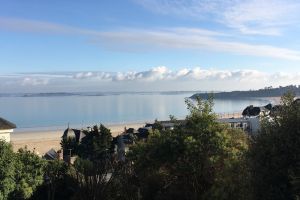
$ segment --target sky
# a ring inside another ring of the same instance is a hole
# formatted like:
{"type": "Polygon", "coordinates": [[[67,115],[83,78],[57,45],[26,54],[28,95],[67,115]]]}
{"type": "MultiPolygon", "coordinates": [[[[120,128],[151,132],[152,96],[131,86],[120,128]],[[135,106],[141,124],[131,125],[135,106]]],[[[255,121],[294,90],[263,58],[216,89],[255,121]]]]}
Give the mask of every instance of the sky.
{"type": "Polygon", "coordinates": [[[223,91],[257,89],[269,86],[276,87],[280,85],[300,85],[300,23],[300,0],[100,0],[50,0],[41,1],[37,0],[0,0],[0,93],[29,92],[119,91],[149,91],[184,90],[223,91]]]}

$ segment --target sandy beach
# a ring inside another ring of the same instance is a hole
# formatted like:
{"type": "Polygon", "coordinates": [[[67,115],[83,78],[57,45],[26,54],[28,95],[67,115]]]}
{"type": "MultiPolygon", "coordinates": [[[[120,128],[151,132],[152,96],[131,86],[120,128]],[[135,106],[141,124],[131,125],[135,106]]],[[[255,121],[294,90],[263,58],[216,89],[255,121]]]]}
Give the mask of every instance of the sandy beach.
{"type": "MultiPolygon", "coordinates": [[[[13,146],[14,151],[16,151],[20,148],[27,146],[29,150],[34,151],[40,155],[44,155],[46,152],[52,148],[58,151],[61,147],[60,145],[61,137],[65,129],[61,127],[46,128],[42,128],[16,129],[11,135],[11,143],[13,146]]],[[[120,134],[124,131],[124,127],[129,128],[133,128],[137,129],[144,126],[146,123],[129,123],[125,124],[118,124],[104,125],[110,129],[113,136],[116,136],[120,134]]]]}

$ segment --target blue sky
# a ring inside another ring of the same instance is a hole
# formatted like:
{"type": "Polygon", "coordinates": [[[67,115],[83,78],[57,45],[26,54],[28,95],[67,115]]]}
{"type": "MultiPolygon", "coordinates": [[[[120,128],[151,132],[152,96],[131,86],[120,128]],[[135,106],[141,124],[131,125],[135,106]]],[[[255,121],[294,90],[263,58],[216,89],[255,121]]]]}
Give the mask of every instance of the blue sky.
{"type": "Polygon", "coordinates": [[[135,91],[146,90],[225,90],[259,88],[272,85],[300,84],[300,41],[298,37],[300,33],[300,2],[296,0],[136,0],[100,0],[83,1],[63,0],[42,1],[34,0],[11,0],[1,2],[0,13],[0,78],[0,92],[78,91],[117,90],[135,91]]]}

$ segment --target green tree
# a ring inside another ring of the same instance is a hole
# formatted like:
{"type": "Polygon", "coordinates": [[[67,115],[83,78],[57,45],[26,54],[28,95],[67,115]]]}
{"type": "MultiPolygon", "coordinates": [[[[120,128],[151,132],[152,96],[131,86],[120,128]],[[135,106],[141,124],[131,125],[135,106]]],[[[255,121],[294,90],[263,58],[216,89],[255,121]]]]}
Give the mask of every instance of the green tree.
{"type": "Polygon", "coordinates": [[[133,169],[132,164],[130,161],[126,160],[125,162],[120,162],[114,165],[114,173],[113,173],[111,182],[110,186],[110,190],[112,194],[111,199],[120,200],[137,200],[139,199],[137,182],[137,178],[135,174],[133,169]]]}
{"type": "MultiPolygon", "coordinates": [[[[75,194],[75,199],[94,199],[92,200],[101,199],[107,199],[111,196],[110,185],[112,178],[113,169],[112,164],[109,160],[103,161],[104,160],[98,161],[92,161],[87,159],[83,159],[79,157],[76,160],[74,164],[75,173],[75,177],[78,186],[78,190],[75,194]]],[[[118,191],[113,191],[116,192],[118,191]]]]}
{"type": "Polygon", "coordinates": [[[300,149],[300,105],[298,101],[294,101],[294,96],[290,93],[282,97],[280,109],[270,117],[265,117],[262,122],[261,130],[259,134],[253,137],[249,155],[249,164],[251,167],[252,187],[253,199],[294,199],[299,193],[294,188],[294,183],[297,183],[296,178],[299,177],[300,149]]]}
{"type": "Polygon", "coordinates": [[[67,151],[69,151],[70,149],[71,156],[77,155],[79,150],[79,143],[77,142],[75,137],[63,137],[61,143],[60,142],[62,149],[63,149],[67,151]]]}
{"type": "Polygon", "coordinates": [[[75,181],[70,172],[70,166],[66,163],[64,161],[58,160],[49,160],[51,161],[46,161],[44,179],[45,179],[44,184],[37,188],[37,189],[33,195],[30,199],[35,200],[45,199],[46,200],[65,200],[72,199],[74,194],[78,187],[75,181]]]}
{"type": "Polygon", "coordinates": [[[138,183],[143,199],[238,199],[242,199],[244,190],[242,188],[246,184],[241,184],[242,179],[234,178],[242,174],[237,174],[237,172],[245,174],[246,168],[244,164],[244,154],[247,149],[247,138],[243,132],[230,130],[227,126],[220,124],[216,121],[216,115],[212,112],[213,100],[204,101],[198,98],[196,102],[186,100],[187,107],[190,113],[186,118],[185,125],[178,126],[172,131],[153,131],[146,142],[139,142],[130,149],[129,158],[134,164],[134,169],[138,179],[138,183]],[[236,185],[230,187],[225,184],[234,184],[236,185]]]}
{"type": "Polygon", "coordinates": [[[49,200],[60,199],[65,199],[67,195],[63,195],[64,198],[59,197],[59,195],[62,196],[62,193],[66,194],[66,187],[64,187],[64,183],[66,183],[66,181],[68,174],[68,170],[69,170],[68,166],[65,162],[58,160],[54,160],[52,161],[48,161],[46,167],[45,171],[45,175],[47,179],[48,193],[48,198],[49,200]],[[64,191],[61,190],[61,188],[64,188],[64,191]]]}
{"type": "Polygon", "coordinates": [[[96,126],[90,131],[84,131],[85,136],[82,140],[79,146],[78,154],[79,158],[77,158],[74,164],[75,176],[79,189],[75,195],[75,198],[80,199],[107,199],[111,196],[110,187],[114,169],[113,166],[113,157],[111,149],[112,136],[111,135],[110,130],[101,124],[99,128],[96,126]]]}
{"type": "Polygon", "coordinates": [[[78,154],[81,158],[86,159],[88,159],[92,161],[97,160],[105,160],[109,153],[111,146],[112,138],[110,130],[105,127],[105,126],[101,124],[99,129],[96,125],[95,125],[91,131],[84,131],[85,136],[82,140],[79,146],[78,154]]]}
{"type": "Polygon", "coordinates": [[[7,199],[10,193],[15,190],[16,184],[14,179],[15,175],[15,156],[13,152],[11,144],[8,143],[4,141],[0,140],[0,200],[2,200],[7,199]]]}
{"type": "Polygon", "coordinates": [[[16,153],[15,172],[14,178],[16,185],[14,192],[11,194],[11,198],[14,199],[29,199],[40,185],[42,185],[44,180],[44,172],[45,160],[42,159],[32,152],[31,152],[26,148],[22,148],[18,150],[18,153],[16,153]]]}

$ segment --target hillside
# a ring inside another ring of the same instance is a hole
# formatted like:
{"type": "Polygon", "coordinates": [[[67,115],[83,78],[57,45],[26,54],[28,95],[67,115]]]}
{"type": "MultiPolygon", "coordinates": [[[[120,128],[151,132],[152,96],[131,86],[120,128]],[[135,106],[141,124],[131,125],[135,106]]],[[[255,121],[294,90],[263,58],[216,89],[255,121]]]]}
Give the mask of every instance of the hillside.
{"type": "Polygon", "coordinates": [[[281,87],[281,86],[277,88],[267,87],[263,89],[256,90],[242,91],[223,92],[213,93],[197,93],[191,96],[192,99],[197,97],[198,96],[204,99],[206,99],[211,95],[213,94],[214,99],[224,99],[241,98],[260,97],[279,97],[288,92],[293,92],[296,96],[300,96],[300,86],[295,86],[291,85],[289,86],[281,87]]]}

